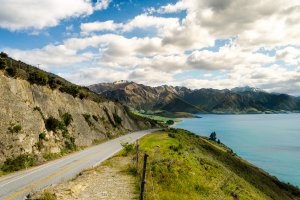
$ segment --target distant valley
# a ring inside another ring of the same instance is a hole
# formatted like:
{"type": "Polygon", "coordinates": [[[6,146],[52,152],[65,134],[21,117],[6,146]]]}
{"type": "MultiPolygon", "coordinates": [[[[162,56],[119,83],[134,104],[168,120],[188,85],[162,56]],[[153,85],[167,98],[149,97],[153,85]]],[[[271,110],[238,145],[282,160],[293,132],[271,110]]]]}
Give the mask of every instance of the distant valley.
{"type": "Polygon", "coordinates": [[[164,86],[153,87],[128,81],[117,81],[119,82],[107,83],[102,83],[89,86],[89,89],[110,99],[119,101],[132,109],[141,110],[147,112],[159,111],[163,114],[180,113],[262,113],[295,112],[300,111],[300,98],[285,94],[269,93],[256,88],[246,87],[240,87],[229,90],[229,89],[218,90],[216,89],[198,89],[194,90],[184,87],[178,87],[163,85],[164,86]]]}

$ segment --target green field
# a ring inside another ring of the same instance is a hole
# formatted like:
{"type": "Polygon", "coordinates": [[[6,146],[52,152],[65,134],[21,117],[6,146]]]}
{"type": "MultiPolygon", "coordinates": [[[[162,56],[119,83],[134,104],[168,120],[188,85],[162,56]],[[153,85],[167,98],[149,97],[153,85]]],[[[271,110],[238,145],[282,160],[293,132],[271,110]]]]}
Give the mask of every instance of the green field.
{"type": "Polygon", "coordinates": [[[164,123],[165,123],[170,120],[171,120],[175,122],[179,122],[181,120],[178,118],[172,118],[164,117],[156,115],[144,114],[137,111],[131,111],[133,114],[143,117],[158,121],[164,123]]]}
{"type": "MultiPolygon", "coordinates": [[[[287,184],[282,183],[270,175],[236,156],[231,150],[223,145],[193,134],[187,131],[172,129],[168,132],[158,132],[146,136],[139,141],[141,154],[147,153],[149,157],[147,173],[146,195],[147,199],[171,200],[197,200],[201,199],[205,200],[224,199],[247,199],[251,200],[270,199],[281,200],[296,199],[300,199],[300,192],[297,188],[287,184]]],[[[141,177],[137,176],[137,187],[141,177]]],[[[128,170],[133,171],[134,166],[130,166],[128,170]]],[[[142,164],[142,158],[140,158],[140,167],[142,164]]],[[[141,174],[141,166],[138,172],[141,174]]]]}

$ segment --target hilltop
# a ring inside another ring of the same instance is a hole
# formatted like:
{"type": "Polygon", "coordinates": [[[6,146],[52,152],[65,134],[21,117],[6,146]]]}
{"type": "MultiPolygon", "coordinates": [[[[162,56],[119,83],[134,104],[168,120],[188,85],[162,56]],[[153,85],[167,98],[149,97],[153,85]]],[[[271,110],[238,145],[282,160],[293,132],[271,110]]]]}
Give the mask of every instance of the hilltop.
{"type": "Polygon", "coordinates": [[[104,96],[109,99],[118,100],[132,109],[148,111],[153,111],[157,110],[174,113],[179,112],[197,113],[201,112],[212,113],[265,113],[288,112],[295,112],[300,111],[300,99],[286,94],[281,94],[269,93],[256,88],[246,87],[219,90],[215,89],[197,89],[193,90],[185,87],[181,87],[167,86],[167,85],[155,87],[147,86],[128,81],[121,81],[123,82],[106,83],[102,83],[89,86],[91,90],[104,96]]]}

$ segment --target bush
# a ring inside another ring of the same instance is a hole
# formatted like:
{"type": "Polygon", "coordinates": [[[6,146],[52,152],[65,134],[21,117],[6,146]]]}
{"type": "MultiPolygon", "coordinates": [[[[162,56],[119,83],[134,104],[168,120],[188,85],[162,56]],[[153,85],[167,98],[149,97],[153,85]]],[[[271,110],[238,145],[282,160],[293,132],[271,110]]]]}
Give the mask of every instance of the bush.
{"type": "Polygon", "coordinates": [[[6,160],[1,168],[2,171],[7,172],[11,172],[20,170],[34,165],[36,161],[33,155],[25,154],[24,154],[12,159],[10,158],[9,158],[6,160]]]}
{"type": "Polygon", "coordinates": [[[51,89],[53,90],[59,87],[58,86],[58,84],[59,86],[58,81],[56,81],[55,77],[51,77],[51,75],[48,79],[48,83],[51,89]]]}
{"type": "Polygon", "coordinates": [[[168,125],[174,125],[174,121],[173,120],[169,120],[165,123],[168,125]]]}
{"type": "Polygon", "coordinates": [[[84,114],[82,114],[82,115],[87,123],[88,123],[89,126],[92,126],[93,125],[90,119],[91,117],[91,115],[86,113],[84,114]]]}
{"type": "Polygon", "coordinates": [[[173,133],[168,133],[168,136],[171,138],[176,138],[176,135],[173,133]]]}
{"type": "Polygon", "coordinates": [[[48,79],[47,75],[46,75],[41,72],[33,72],[29,74],[28,81],[32,84],[42,85],[46,85],[48,83],[48,79]]]}
{"type": "Polygon", "coordinates": [[[13,125],[13,126],[9,128],[9,131],[12,133],[19,133],[22,129],[21,125],[13,125]]]}
{"type": "Polygon", "coordinates": [[[67,93],[73,96],[74,97],[76,97],[78,95],[79,91],[78,87],[73,85],[68,86],[66,85],[62,86],[61,86],[59,90],[62,92],[67,93]]]}
{"type": "Polygon", "coordinates": [[[39,200],[57,200],[57,199],[56,195],[51,193],[47,191],[45,191],[41,197],[40,196],[39,200]]]}
{"type": "Polygon", "coordinates": [[[51,116],[46,120],[45,125],[47,130],[50,131],[54,131],[54,132],[58,130],[61,126],[61,122],[55,118],[51,116]]]}
{"type": "Polygon", "coordinates": [[[115,123],[118,125],[120,125],[122,121],[122,120],[115,112],[113,115],[115,123]]]}
{"type": "Polygon", "coordinates": [[[62,119],[64,124],[66,125],[64,126],[69,126],[73,120],[72,115],[68,113],[66,113],[62,115],[62,119]]]}
{"type": "Polygon", "coordinates": [[[169,150],[170,149],[176,152],[180,151],[182,148],[183,150],[183,148],[182,144],[178,144],[180,145],[173,145],[169,146],[169,150]]]}
{"type": "Polygon", "coordinates": [[[2,58],[0,58],[0,70],[2,70],[6,68],[7,67],[6,60],[2,58]]]}
{"type": "Polygon", "coordinates": [[[14,77],[16,76],[17,72],[18,71],[14,68],[10,67],[5,69],[7,70],[6,71],[9,76],[14,77]]]}
{"type": "Polygon", "coordinates": [[[1,52],[0,55],[1,58],[8,58],[8,54],[7,54],[3,52],[1,52]]]}
{"type": "Polygon", "coordinates": [[[133,152],[134,148],[134,144],[133,143],[129,143],[127,142],[125,143],[121,143],[121,145],[123,148],[125,152],[124,154],[127,155],[132,152],[133,152]]]}
{"type": "Polygon", "coordinates": [[[45,140],[46,136],[46,134],[47,133],[43,132],[39,134],[39,139],[41,140],[45,140]]]}
{"type": "Polygon", "coordinates": [[[209,137],[210,140],[215,141],[217,140],[216,132],[212,132],[209,137]]]}
{"type": "Polygon", "coordinates": [[[79,97],[81,100],[87,97],[88,96],[83,93],[81,93],[80,92],[79,97]]]}

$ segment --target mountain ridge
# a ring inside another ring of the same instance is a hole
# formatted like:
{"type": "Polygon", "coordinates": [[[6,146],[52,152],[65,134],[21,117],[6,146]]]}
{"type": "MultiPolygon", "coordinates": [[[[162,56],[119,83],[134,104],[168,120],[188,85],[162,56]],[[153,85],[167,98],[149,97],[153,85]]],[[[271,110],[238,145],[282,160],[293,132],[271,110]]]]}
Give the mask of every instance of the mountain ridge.
{"type": "Polygon", "coordinates": [[[290,95],[284,94],[269,93],[260,89],[247,86],[243,87],[238,87],[231,89],[223,89],[221,90],[209,88],[195,89],[191,89],[184,87],[163,85],[154,87],[148,86],[130,81],[123,81],[122,84],[106,83],[95,84],[87,87],[91,90],[103,95],[107,98],[117,100],[129,107],[133,109],[149,111],[150,110],[161,110],[169,112],[180,112],[197,113],[201,112],[212,113],[263,113],[286,112],[294,112],[300,110],[300,99],[290,95]]]}

